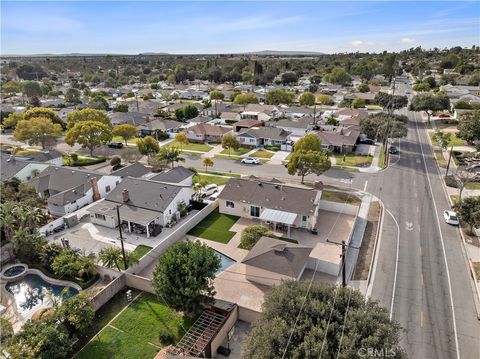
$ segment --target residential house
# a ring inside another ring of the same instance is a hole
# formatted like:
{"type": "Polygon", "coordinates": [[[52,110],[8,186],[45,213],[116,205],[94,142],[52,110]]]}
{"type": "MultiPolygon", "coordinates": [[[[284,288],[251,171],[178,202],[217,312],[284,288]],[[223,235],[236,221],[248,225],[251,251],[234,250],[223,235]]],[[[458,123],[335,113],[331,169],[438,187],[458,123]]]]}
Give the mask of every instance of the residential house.
{"type": "Polygon", "coordinates": [[[332,117],[340,122],[338,124],[344,127],[348,127],[353,125],[358,126],[360,125],[360,121],[368,116],[367,111],[358,109],[344,108],[334,112],[332,117]]]}
{"type": "Polygon", "coordinates": [[[25,161],[20,158],[20,159],[15,156],[3,153],[0,153],[0,163],[1,167],[0,176],[1,181],[5,181],[14,178],[14,177],[18,179],[22,182],[28,181],[40,172],[46,169],[49,165],[49,164],[37,162],[25,161]]]}
{"type": "Polygon", "coordinates": [[[244,129],[248,129],[254,127],[262,127],[263,125],[264,124],[260,121],[253,119],[241,119],[233,125],[234,129],[235,132],[239,132],[244,129]]]}
{"type": "Polygon", "coordinates": [[[366,105],[370,105],[375,104],[375,98],[376,94],[371,92],[361,93],[363,92],[357,92],[352,94],[354,97],[354,99],[362,99],[364,100],[366,105]]]}
{"type": "Polygon", "coordinates": [[[302,245],[291,243],[268,237],[262,236],[241,262],[246,265],[245,272],[246,279],[252,282],[269,286],[280,284],[282,280],[300,280],[307,265],[312,248],[306,247],[302,245]]]}
{"type": "Polygon", "coordinates": [[[478,86],[463,86],[447,84],[447,85],[440,86],[440,89],[446,92],[447,96],[452,99],[460,98],[461,97],[465,95],[471,95],[480,96],[480,87],[478,86]]]}
{"type": "Polygon", "coordinates": [[[193,177],[195,173],[188,169],[182,166],[178,166],[174,168],[160,173],[148,178],[152,180],[172,184],[176,184],[184,186],[193,186],[193,177]]]}
{"type": "Polygon", "coordinates": [[[123,179],[124,178],[129,177],[140,178],[144,178],[149,174],[151,174],[151,169],[139,162],[135,162],[135,163],[128,165],[117,170],[111,172],[111,175],[116,176],[118,176],[123,179]]]}
{"type": "Polygon", "coordinates": [[[200,115],[186,121],[188,124],[192,124],[194,125],[196,124],[207,123],[213,120],[213,118],[208,116],[200,115]]]}
{"type": "Polygon", "coordinates": [[[239,121],[241,118],[240,114],[236,112],[222,112],[219,117],[225,123],[233,123],[239,121]]]}
{"type": "Polygon", "coordinates": [[[220,213],[229,214],[251,219],[258,219],[259,222],[272,224],[275,230],[279,226],[287,229],[288,237],[290,234],[290,228],[302,228],[310,230],[315,228],[317,221],[321,191],[315,189],[295,187],[275,182],[267,182],[254,179],[250,179],[232,178],[225,186],[219,196],[219,209],[220,213]]]}
{"type": "Polygon", "coordinates": [[[129,177],[127,177],[113,190],[108,194],[104,200],[89,208],[90,218],[93,223],[111,228],[115,228],[119,225],[117,213],[117,207],[119,214],[121,224],[125,226],[127,231],[131,232],[140,227],[147,237],[160,233],[160,228],[180,219],[180,214],[178,208],[180,203],[188,204],[191,198],[193,191],[190,185],[170,184],[152,180],[129,177]]]}
{"type": "Polygon", "coordinates": [[[214,125],[206,124],[201,123],[187,128],[184,131],[188,137],[189,141],[196,142],[203,142],[220,143],[224,135],[232,131],[231,127],[218,126],[214,125]]]}
{"type": "Polygon", "coordinates": [[[121,124],[130,124],[136,126],[143,124],[149,121],[150,116],[144,113],[138,112],[109,112],[108,115],[113,126],[121,124]]]}
{"type": "Polygon", "coordinates": [[[349,128],[341,128],[335,131],[313,131],[312,133],[317,134],[320,139],[322,144],[322,148],[327,149],[333,152],[342,153],[350,153],[354,151],[358,139],[360,135],[360,130],[354,127],[349,128]]]}
{"type": "Polygon", "coordinates": [[[105,175],[88,171],[64,167],[49,166],[35,177],[26,183],[34,188],[39,196],[47,199],[47,205],[49,213],[54,216],[60,217],[66,214],[71,213],[84,206],[104,197],[120,183],[121,177],[113,175],[105,175]]]}
{"type": "Polygon", "coordinates": [[[220,102],[218,102],[215,107],[214,103],[209,107],[202,110],[202,114],[206,116],[214,117],[216,114],[220,115],[225,112],[240,112],[243,108],[243,106],[239,105],[220,102]]]}
{"type": "Polygon", "coordinates": [[[261,112],[267,115],[271,118],[275,119],[281,117],[282,113],[281,109],[274,105],[258,104],[247,104],[244,109],[244,112],[261,112]]]}
{"type": "MultiPolygon", "coordinates": [[[[297,106],[286,106],[281,108],[283,115],[284,116],[290,119],[294,119],[303,117],[307,116],[308,117],[313,117],[314,115],[315,110],[313,108],[297,106]]],[[[320,111],[318,110],[316,115],[320,115],[320,111]]]]}
{"type": "Polygon", "coordinates": [[[239,132],[237,136],[238,140],[242,146],[250,146],[255,147],[266,146],[280,146],[284,144],[288,140],[291,133],[280,128],[274,127],[251,127],[253,128],[244,129],[239,132]]]}
{"type": "Polygon", "coordinates": [[[282,129],[287,132],[291,132],[290,133],[292,137],[302,137],[310,130],[314,127],[314,121],[313,117],[307,116],[306,117],[287,119],[281,119],[277,121],[270,121],[265,124],[266,127],[274,127],[282,129]]]}
{"type": "Polygon", "coordinates": [[[139,130],[139,134],[141,137],[148,136],[155,136],[158,131],[174,135],[173,134],[179,131],[185,124],[181,122],[167,119],[156,118],[156,119],[150,121],[150,120],[135,127],[139,130]]]}
{"type": "Polygon", "coordinates": [[[255,111],[244,111],[240,113],[241,119],[246,119],[264,122],[271,120],[271,116],[268,115],[263,112],[255,111]]]}

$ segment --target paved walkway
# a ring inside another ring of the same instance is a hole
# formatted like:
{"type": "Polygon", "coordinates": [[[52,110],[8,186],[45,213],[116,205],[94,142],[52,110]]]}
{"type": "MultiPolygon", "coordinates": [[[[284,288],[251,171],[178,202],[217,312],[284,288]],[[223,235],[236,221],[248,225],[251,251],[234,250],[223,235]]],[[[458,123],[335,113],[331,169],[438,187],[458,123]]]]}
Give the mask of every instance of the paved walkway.
{"type": "Polygon", "coordinates": [[[290,154],[292,152],[282,151],[278,151],[274,153],[274,154],[270,159],[269,163],[272,164],[283,164],[283,163],[290,154]]]}
{"type": "Polygon", "coordinates": [[[224,149],[221,144],[215,146],[208,152],[206,152],[201,155],[202,158],[214,158],[215,156],[215,154],[220,154],[224,149]]]}

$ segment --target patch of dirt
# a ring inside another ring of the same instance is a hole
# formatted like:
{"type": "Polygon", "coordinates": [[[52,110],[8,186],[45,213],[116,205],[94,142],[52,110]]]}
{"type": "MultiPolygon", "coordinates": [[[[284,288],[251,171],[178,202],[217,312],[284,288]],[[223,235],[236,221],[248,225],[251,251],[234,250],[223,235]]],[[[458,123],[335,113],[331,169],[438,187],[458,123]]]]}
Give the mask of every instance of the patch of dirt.
{"type": "Polygon", "coordinates": [[[472,264],[475,274],[477,281],[480,281],[480,262],[472,262],[472,264]]]}
{"type": "Polygon", "coordinates": [[[480,238],[476,236],[471,234],[470,230],[470,226],[463,223],[462,222],[461,229],[461,230],[463,233],[466,243],[473,245],[477,247],[480,247],[480,238]]]}
{"type": "Polygon", "coordinates": [[[381,212],[381,207],[379,202],[372,202],[370,205],[369,212],[367,218],[367,222],[364,235],[360,249],[354,274],[353,280],[367,280],[368,278],[371,260],[373,253],[374,246],[376,241],[377,229],[379,224],[381,212]]]}

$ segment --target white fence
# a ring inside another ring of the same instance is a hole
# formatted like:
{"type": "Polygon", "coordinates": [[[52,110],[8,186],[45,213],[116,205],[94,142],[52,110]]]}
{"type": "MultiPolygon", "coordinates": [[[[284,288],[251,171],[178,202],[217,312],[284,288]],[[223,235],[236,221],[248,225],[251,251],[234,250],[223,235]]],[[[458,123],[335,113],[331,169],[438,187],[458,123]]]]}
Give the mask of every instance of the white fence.
{"type": "Polygon", "coordinates": [[[39,227],[39,232],[44,235],[47,235],[47,233],[53,233],[53,230],[64,225],[64,221],[63,217],[60,217],[51,222],[48,223],[40,228],[39,227]]]}
{"type": "Polygon", "coordinates": [[[322,210],[342,213],[348,215],[356,216],[359,209],[359,207],[354,205],[334,202],[325,200],[320,200],[319,203],[319,209],[322,210]]]}

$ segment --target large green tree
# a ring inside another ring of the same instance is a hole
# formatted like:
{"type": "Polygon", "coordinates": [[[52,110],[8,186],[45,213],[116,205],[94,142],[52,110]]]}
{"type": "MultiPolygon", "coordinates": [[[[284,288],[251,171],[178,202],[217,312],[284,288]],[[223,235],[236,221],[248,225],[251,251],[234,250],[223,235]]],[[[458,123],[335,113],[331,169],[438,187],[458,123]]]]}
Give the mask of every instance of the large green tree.
{"type": "Polygon", "coordinates": [[[474,110],[472,111],[466,112],[461,115],[458,126],[458,137],[465,140],[469,143],[480,140],[480,110],[474,110]]]}
{"type": "Polygon", "coordinates": [[[455,205],[456,212],[459,218],[464,222],[470,226],[470,233],[473,233],[473,227],[480,228],[480,199],[479,195],[474,197],[468,197],[463,199],[455,205]]]}
{"type": "Polygon", "coordinates": [[[380,92],[376,95],[374,100],[376,104],[380,106],[386,111],[393,112],[393,110],[400,109],[408,105],[408,99],[406,96],[396,95],[392,95],[384,92],[380,92]]]}
{"type": "Polygon", "coordinates": [[[398,323],[391,321],[386,310],[373,301],[367,300],[359,291],[348,288],[339,288],[334,286],[308,282],[288,281],[272,288],[266,298],[262,310],[262,315],[249,334],[244,346],[243,359],[269,358],[273,359],[288,358],[352,358],[367,357],[367,348],[384,353],[387,349],[389,358],[406,358],[406,354],[400,345],[401,328],[398,323]]]}
{"type": "Polygon", "coordinates": [[[95,314],[95,310],[91,301],[90,293],[86,292],[82,292],[65,300],[60,307],[57,314],[67,329],[71,334],[83,335],[92,325],[95,314]]]}
{"type": "Polygon", "coordinates": [[[130,124],[120,124],[113,127],[112,131],[112,135],[122,137],[126,146],[128,140],[135,137],[138,133],[138,131],[136,127],[130,124]]]}
{"type": "Polygon", "coordinates": [[[252,104],[256,104],[258,103],[258,99],[256,95],[253,93],[239,93],[235,98],[234,103],[236,104],[243,105],[252,104]]]}
{"type": "Polygon", "coordinates": [[[380,113],[372,114],[360,121],[360,126],[361,132],[365,134],[369,138],[379,141],[383,141],[387,138],[399,138],[407,136],[407,124],[408,118],[403,115],[391,114],[382,112],[380,113]]]}
{"type": "Polygon", "coordinates": [[[161,161],[163,161],[171,165],[171,168],[174,168],[175,163],[178,162],[184,162],[185,158],[181,157],[181,149],[175,146],[165,146],[161,148],[157,155],[157,159],[161,161]]]}
{"type": "Polygon", "coordinates": [[[154,272],[153,277],[152,284],[161,301],[165,301],[175,309],[184,311],[188,314],[197,313],[201,308],[201,303],[207,303],[213,300],[214,290],[213,283],[216,273],[220,267],[220,260],[215,254],[214,250],[204,244],[197,242],[181,241],[169,247],[160,258],[154,272]]]}
{"type": "Polygon", "coordinates": [[[58,124],[53,123],[49,118],[43,117],[37,117],[30,120],[22,120],[17,123],[13,136],[15,140],[27,142],[31,145],[40,145],[44,149],[53,145],[54,145],[56,138],[62,135],[62,127],[58,124]]]}
{"type": "Polygon", "coordinates": [[[66,119],[67,123],[67,128],[72,128],[76,123],[84,121],[94,121],[102,123],[110,127],[112,126],[110,119],[105,111],[92,109],[84,109],[80,110],[76,110],[68,114],[66,119]]]}
{"type": "Polygon", "coordinates": [[[65,100],[70,103],[75,104],[77,104],[81,102],[81,94],[79,90],[74,88],[70,88],[66,91],[65,96],[65,100]]]}
{"type": "Polygon", "coordinates": [[[104,123],[88,120],[90,121],[82,121],[77,123],[71,128],[67,132],[65,136],[65,143],[72,146],[77,143],[89,149],[90,151],[90,156],[93,156],[94,149],[112,141],[112,132],[110,127],[104,123]]]}
{"type": "Polygon", "coordinates": [[[265,97],[265,103],[270,105],[291,104],[293,101],[294,97],[294,93],[286,90],[284,89],[274,89],[269,91],[268,91],[265,97]]]}
{"type": "Polygon", "coordinates": [[[447,110],[450,106],[450,102],[448,96],[442,93],[437,94],[429,93],[420,93],[422,94],[415,95],[412,99],[409,108],[412,111],[425,111],[428,117],[428,123],[431,117],[436,111],[447,110]]]}
{"type": "Polygon", "coordinates": [[[39,83],[35,81],[27,81],[23,82],[23,92],[27,97],[31,98],[35,96],[38,97],[42,96],[42,91],[41,87],[39,83]]]}
{"type": "Polygon", "coordinates": [[[325,76],[325,81],[329,83],[343,85],[347,85],[351,84],[352,80],[351,76],[350,75],[344,68],[340,67],[336,67],[332,69],[332,71],[325,76]]]}
{"type": "Polygon", "coordinates": [[[41,117],[45,117],[51,119],[53,123],[60,124],[62,127],[64,124],[62,120],[59,115],[49,108],[39,107],[35,107],[26,111],[23,115],[23,119],[26,120],[30,120],[34,118],[41,117]]]}
{"type": "Polygon", "coordinates": [[[314,134],[308,134],[295,143],[293,153],[288,163],[287,168],[289,174],[301,176],[302,183],[304,183],[304,177],[310,174],[320,175],[331,167],[331,163],[327,152],[321,149],[321,142],[318,136],[314,134]]]}
{"type": "Polygon", "coordinates": [[[150,136],[146,136],[143,138],[141,138],[137,140],[137,144],[138,150],[142,155],[150,157],[154,155],[159,152],[160,148],[158,141],[154,138],[150,136]]]}
{"type": "Polygon", "coordinates": [[[235,135],[231,134],[227,134],[222,137],[222,139],[221,144],[223,149],[228,149],[229,153],[229,158],[231,155],[231,151],[232,149],[236,151],[240,146],[240,144],[238,140],[235,135]]]}

